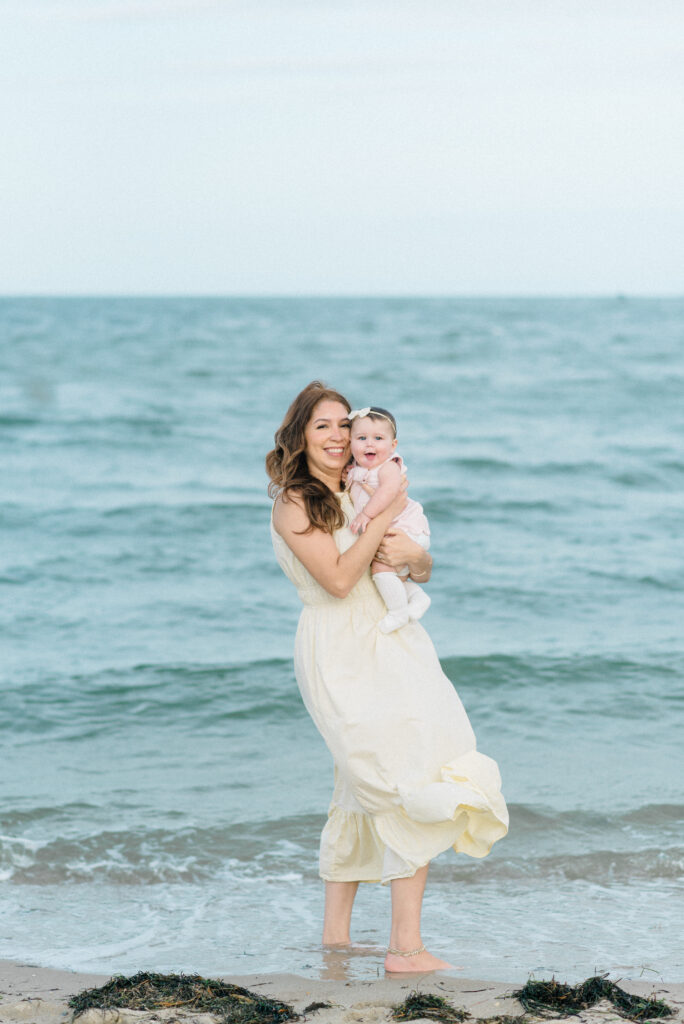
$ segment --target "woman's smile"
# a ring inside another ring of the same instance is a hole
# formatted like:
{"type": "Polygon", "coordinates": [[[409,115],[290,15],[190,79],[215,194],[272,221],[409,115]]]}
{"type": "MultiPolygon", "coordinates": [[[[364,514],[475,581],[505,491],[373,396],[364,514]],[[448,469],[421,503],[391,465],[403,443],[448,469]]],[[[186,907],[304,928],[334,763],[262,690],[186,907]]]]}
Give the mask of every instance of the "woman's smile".
{"type": "Polygon", "coordinates": [[[349,458],[350,450],[350,423],[347,410],[341,403],[330,400],[322,400],[314,409],[311,419],[305,428],[306,456],[310,472],[315,476],[326,481],[336,491],[339,486],[339,475],[349,458]],[[328,479],[332,473],[336,476],[336,480],[328,479]]]}

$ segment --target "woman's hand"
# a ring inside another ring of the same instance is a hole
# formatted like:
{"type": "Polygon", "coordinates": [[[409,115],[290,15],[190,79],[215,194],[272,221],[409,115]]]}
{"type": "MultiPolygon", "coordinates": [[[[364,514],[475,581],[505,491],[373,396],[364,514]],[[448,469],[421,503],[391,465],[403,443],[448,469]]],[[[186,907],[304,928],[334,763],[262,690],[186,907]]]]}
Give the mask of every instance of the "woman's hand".
{"type": "Polygon", "coordinates": [[[432,565],[432,559],[428,552],[418,544],[412,540],[398,527],[390,526],[383,538],[377,550],[375,558],[395,571],[408,565],[411,576],[421,583],[427,582],[430,577],[432,565]]]}

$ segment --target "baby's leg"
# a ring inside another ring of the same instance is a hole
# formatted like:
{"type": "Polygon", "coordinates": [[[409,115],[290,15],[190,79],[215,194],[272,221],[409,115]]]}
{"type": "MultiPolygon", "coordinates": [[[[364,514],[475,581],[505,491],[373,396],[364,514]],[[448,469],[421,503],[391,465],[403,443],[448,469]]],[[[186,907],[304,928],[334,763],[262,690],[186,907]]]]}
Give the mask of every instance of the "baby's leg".
{"type": "MultiPolygon", "coordinates": [[[[431,599],[423,589],[415,582],[408,578],[405,582],[408,601],[409,617],[412,620],[417,620],[427,611],[431,604],[431,599]]],[[[415,534],[407,531],[407,535],[415,542],[428,551],[430,544],[430,539],[429,534],[423,533],[415,534]]]]}
{"type": "Polygon", "coordinates": [[[407,624],[409,620],[409,610],[405,585],[397,575],[385,565],[374,561],[371,567],[373,580],[388,609],[388,614],[379,622],[379,629],[384,633],[389,633],[407,624]]]}
{"type": "Polygon", "coordinates": [[[374,578],[377,573],[391,573],[395,574],[393,569],[389,566],[384,563],[377,560],[373,560],[371,564],[371,573],[374,578]]]}
{"type": "Polygon", "coordinates": [[[408,602],[408,611],[410,620],[417,620],[427,611],[431,603],[431,599],[425,591],[418,584],[408,578],[404,584],[408,602]]]}

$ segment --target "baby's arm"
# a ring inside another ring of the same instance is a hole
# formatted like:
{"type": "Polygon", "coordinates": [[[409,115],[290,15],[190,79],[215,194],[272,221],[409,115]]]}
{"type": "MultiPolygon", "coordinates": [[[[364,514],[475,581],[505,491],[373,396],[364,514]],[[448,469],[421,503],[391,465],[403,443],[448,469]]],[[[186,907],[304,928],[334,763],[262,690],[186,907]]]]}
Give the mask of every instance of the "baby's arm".
{"type": "Polygon", "coordinates": [[[379,470],[378,479],[378,486],[373,495],[365,506],[362,512],[358,513],[350,526],[353,533],[363,533],[366,527],[371,520],[384,511],[397,495],[401,488],[401,472],[399,464],[394,461],[389,461],[379,470]]]}

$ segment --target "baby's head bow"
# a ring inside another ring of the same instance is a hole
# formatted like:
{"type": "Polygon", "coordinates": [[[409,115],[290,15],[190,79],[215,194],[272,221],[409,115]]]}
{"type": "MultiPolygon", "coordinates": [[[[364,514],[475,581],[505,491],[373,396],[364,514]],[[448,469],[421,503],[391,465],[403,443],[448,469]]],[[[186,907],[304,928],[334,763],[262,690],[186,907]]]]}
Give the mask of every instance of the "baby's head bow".
{"type": "Polygon", "coordinates": [[[358,410],[354,410],[349,413],[349,418],[351,422],[356,418],[362,418],[370,416],[372,420],[379,419],[385,419],[390,425],[396,438],[396,423],[391,413],[374,406],[369,406],[358,410]]]}

